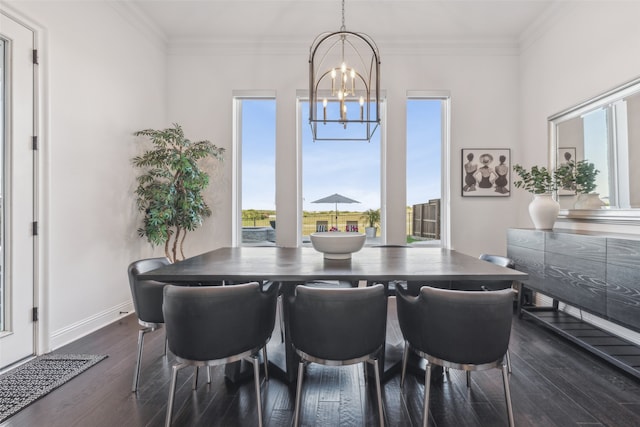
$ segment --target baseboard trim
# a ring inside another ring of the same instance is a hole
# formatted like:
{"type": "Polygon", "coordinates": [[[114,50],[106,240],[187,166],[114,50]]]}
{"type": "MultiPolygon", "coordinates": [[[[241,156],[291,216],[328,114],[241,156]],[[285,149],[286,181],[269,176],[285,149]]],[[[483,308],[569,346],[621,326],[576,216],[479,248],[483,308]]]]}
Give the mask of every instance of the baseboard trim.
{"type": "Polygon", "coordinates": [[[127,301],[72,324],[53,332],[50,337],[50,351],[57,349],[65,345],[89,334],[112,323],[121,319],[134,311],[132,301],[127,301]]]}

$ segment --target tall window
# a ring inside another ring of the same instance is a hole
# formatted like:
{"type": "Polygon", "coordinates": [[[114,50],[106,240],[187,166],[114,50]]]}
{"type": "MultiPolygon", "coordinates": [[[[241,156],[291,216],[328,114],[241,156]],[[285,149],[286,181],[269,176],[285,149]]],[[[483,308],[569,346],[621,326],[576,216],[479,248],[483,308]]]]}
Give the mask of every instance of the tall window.
{"type": "Polygon", "coordinates": [[[407,140],[406,144],[407,160],[407,240],[412,243],[440,245],[441,234],[442,196],[442,185],[443,131],[442,127],[443,119],[443,100],[436,98],[409,98],[407,102],[407,140]]]}
{"type": "MultiPolygon", "coordinates": [[[[303,101],[299,103],[301,121],[300,125],[302,140],[302,182],[303,204],[302,237],[303,243],[308,240],[310,234],[317,231],[331,230],[368,232],[369,225],[367,211],[379,212],[381,200],[380,189],[381,153],[380,140],[381,128],[375,132],[371,141],[313,141],[312,135],[308,121],[308,101],[303,101]],[[345,198],[338,197],[335,202],[316,202],[336,194],[345,198]]],[[[373,244],[381,235],[381,225],[378,219],[374,224],[376,231],[375,237],[370,230],[367,244],[373,244]]],[[[344,133],[350,132],[348,127],[344,133]]]]}
{"type": "Polygon", "coordinates": [[[241,97],[235,97],[236,127],[235,145],[239,182],[236,187],[240,196],[238,200],[238,213],[241,218],[240,234],[236,241],[242,245],[274,245],[276,228],[275,185],[275,169],[276,103],[273,97],[241,97]]]}

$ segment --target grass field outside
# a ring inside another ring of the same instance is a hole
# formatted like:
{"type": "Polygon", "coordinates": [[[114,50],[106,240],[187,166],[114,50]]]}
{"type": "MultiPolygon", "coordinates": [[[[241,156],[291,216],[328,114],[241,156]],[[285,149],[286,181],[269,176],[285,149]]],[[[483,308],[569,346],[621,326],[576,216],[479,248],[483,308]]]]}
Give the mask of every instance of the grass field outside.
{"type": "MultiPolygon", "coordinates": [[[[358,231],[364,234],[365,228],[369,225],[364,216],[364,212],[358,211],[339,211],[338,218],[338,223],[336,227],[335,211],[303,211],[303,218],[302,235],[309,235],[316,231],[317,221],[326,221],[329,228],[335,227],[340,231],[346,231],[347,221],[357,221],[358,225],[358,231]]],[[[260,211],[259,215],[243,215],[242,227],[271,227],[271,221],[276,221],[277,228],[277,221],[274,211],[260,211]],[[252,219],[247,218],[248,216],[252,219]]],[[[407,208],[406,224],[407,236],[411,235],[412,219],[412,215],[411,208],[407,208]]],[[[378,225],[377,235],[380,236],[380,225],[378,225]]]]}

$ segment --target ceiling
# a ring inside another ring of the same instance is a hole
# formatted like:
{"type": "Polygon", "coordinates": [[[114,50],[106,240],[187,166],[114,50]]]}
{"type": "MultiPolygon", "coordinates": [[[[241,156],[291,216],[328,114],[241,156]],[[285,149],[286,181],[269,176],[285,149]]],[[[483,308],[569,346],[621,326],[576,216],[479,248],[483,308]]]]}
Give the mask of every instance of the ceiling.
{"type": "MultiPolygon", "coordinates": [[[[395,43],[409,41],[440,43],[448,42],[494,42],[517,43],[526,33],[546,20],[557,5],[566,0],[345,0],[345,22],[347,30],[366,33],[379,42],[395,43]]],[[[322,32],[339,30],[341,23],[341,0],[125,0],[129,7],[144,18],[167,41],[209,40],[219,42],[229,41],[237,42],[261,40],[311,42],[315,36],[322,32]]]]}

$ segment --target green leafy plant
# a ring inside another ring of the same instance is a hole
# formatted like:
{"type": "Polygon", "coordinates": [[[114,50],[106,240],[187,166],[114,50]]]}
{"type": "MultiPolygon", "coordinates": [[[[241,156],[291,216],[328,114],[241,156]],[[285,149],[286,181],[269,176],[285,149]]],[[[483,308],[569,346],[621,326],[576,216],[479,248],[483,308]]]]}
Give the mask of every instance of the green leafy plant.
{"type": "Polygon", "coordinates": [[[139,237],[145,237],[154,246],[164,245],[165,254],[172,262],[185,258],[183,248],[187,233],[196,229],[202,224],[204,218],[211,216],[211,210],[203,198],[203,190],[209,185],[209,175],[200,168],[199,162],[209,157],[219,160],[223,158],[224,148],[219,148],[206,140],[193,142],[185,137],[180,125],[174,124],[172,128],[161,130],[146,129],[134,133],[134,135],[148,137],[153,145],[153,148],[132,159],[133,166],[142,170],[142,174],[137,177],[138,186],[135,191],[138,210],[144,214],[142,227],[138,229],[139,237]]]}
{"type": "Polygon", "coordinates": [[[587,160],[581,160],[577,162],[571,161],[564,165],[558,168],[562,188],[565,188],[573,190],[578,194],[588,194],[594,191],[597,187],[595,181],[600,171],[595,168],[595,165],[587,160]]]}
{"type": "Polygon", "coordinates": [[[369,227],[373,228],[377,226],[378,223],[379,225],[380,219],[380,209],[370,209],[366,211],[365,211],[361,217],[361,219],[364,219],[369,225],[369,227]]]}
{"type": "Polygon", "coordinates": [[[557,174],[557,171],[552,171],[544,167],[532,166],[530,171],[518,164],[514,164],[513,169],[521,179],[514,181],[514,185],[518,188],[521,188],[533,194],[541,194],[550,193],[558,189],[559,181],[557,174]]]}

